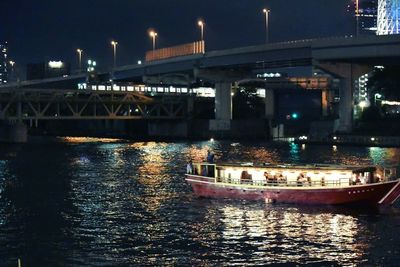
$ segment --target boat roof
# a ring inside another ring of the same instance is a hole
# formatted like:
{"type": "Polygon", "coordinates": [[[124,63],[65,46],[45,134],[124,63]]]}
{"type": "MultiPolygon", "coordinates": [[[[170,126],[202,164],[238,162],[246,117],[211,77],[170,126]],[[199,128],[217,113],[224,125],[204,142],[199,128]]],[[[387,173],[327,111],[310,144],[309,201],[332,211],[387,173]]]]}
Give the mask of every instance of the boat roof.
{"type": "MultiPolygon", "coordinates": [[[[246,162],[236,163],[228,162],[230,163],[222,162],[220,163],[213,163],[218,167],[223,167],[246,168],[251,168],[274,169],[289,169],[293,170],[297,169],[308,170],[336,170],[345,171],[362,172],[375,171],[378,166],[368,165],[350,165],[328,164],[306,164],[302,165],[298,164],[292,164],[284,163],[280,164],[262,163],[256,163],[246,162]]],[[[205,164],[211,164],[209,163],[202,163],[205,164]]]]}

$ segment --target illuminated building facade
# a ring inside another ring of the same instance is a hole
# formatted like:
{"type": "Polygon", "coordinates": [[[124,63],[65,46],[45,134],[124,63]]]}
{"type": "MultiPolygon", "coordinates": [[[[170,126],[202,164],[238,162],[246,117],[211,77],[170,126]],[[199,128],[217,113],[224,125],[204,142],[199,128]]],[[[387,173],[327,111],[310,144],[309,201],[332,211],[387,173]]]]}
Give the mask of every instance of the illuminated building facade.
{"type": "Polygon", "coordinates": [[[400,0],[378,0],[378,23],[377,34],[381,35],[400,34],[400,0]]]}
{"type": "Polygon", "coordinates": [[[375,35],[376,34],[377,26],[377,1],[379,0],[365,0],[360,2],[359,13],[360,18],[359,23],[359,27],[360,27],[359,31],[364,34],[371,34],[375,35]]]}
{"type": "Polygon", "coordinates": [[[7,56],[8,51],[7,42],[3,43],[5,44],[0,44],[0,85],[8,82],[8,64],[7,60],[8,54],[7,56]]]}
{"type": "Polygon", "coordinates": [[[375,35],[377,30],[377,9],[378,5],[377,0],[352,0],[350,5],[348,5],[348,12],[353,13],[357,21],[357,34],[370,35],[375,35]],[[357,9],[358,6],[358,11],[357,9]]]}

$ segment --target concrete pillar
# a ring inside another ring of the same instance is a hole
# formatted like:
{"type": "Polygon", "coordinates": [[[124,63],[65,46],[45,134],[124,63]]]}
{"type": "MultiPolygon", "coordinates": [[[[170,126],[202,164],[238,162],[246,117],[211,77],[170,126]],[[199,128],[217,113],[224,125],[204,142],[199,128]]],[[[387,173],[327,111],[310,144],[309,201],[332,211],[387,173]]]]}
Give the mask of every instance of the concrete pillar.
{"type": "Polygon", "coordinates": [[[231,120],[232,118],[232,98],[231,94],[232,90],[232,84],[229,82],[217,82],[215,85],[216,92],[215,99],[215,118],[218,120],[231,120]]]}
{"type": "Polygon", "coordinates": [[[269,120],[273,120],[275,115],[275,98],[274,91],[271,89],[265,89],[265,118],[269,120]]]}
{"type": "Polygon", "coordinates": [[[0,130],[0,142],[11,143],[26,143],[27,141],[28,134],[27,127],[24,123],[20,122],[10,125],[4,125],[0,130]]]}
{"type": "Polygon", "coordinates": [[[231,82],[217,82],[215,85],[215,89],[216,93],[215,98],[215,120],[210,120],[209,129],[211,131],[228,131],[231,129],[232,111],[232,98],[231,94],[232,90],[232,86],[231,82]]]}
{"type": "Polygon", "coordinates": [[[339,78],[341,82],[339,92],[340,96],[339,109],[339,119],[338,132],[349,133],[352,131],[353,117],[353,84],[354,80],[363,74],[370,72],[373,68],[369,66],[363,65],[344,63],[331,64],[329,63],[318,63],[318,68],[331,74],[339,78]]]}
{"type": "Polygon", "coordinates": [[[195,100],[194,96],[188,96],[187,101],[187,112],[189,116],[189,118],[192,118],[194,110],[194,100],[195,100]]]}
{"type": "Polygon", "coordinates": [[[353,79],[351,78],[342,78],[340,84],[339,93],[340,97],[339,108],[339,122],[338,131],[341,132],[345,133],[349,133],[352,131],[353,119],[353,79]]]}

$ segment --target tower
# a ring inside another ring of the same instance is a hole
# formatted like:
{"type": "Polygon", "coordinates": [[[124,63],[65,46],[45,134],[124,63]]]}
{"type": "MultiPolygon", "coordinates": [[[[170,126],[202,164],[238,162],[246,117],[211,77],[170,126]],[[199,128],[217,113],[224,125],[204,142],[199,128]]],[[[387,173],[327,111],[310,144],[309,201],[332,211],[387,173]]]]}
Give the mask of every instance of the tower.
{"type": "Polygon", "coordinates": [[[5,44],[0,44],[0,85],[3,84],[7,83],[8,79],[8,70],[7,53],[8,51],[7,42],[3,43],[5,44]]]}
{"type": "Polygon", "coordinates": [[[400,34],[400,0],[378,0],[378,23],[377,34],[379,35],[400,34]]]}

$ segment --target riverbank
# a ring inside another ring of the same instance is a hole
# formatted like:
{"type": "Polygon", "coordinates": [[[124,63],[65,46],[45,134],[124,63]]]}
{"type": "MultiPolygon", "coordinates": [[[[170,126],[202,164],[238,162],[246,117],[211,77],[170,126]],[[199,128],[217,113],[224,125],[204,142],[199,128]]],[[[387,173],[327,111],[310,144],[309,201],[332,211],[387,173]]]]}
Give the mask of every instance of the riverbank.
{"type": "Polygon", "coordinates": [[[400,136],[374,136],[352,135],[333,135],[326,137],[319,137],[301,136],[294,139],[294,142],[304,144],[319,144],[340,145],[356,145],[365,146],[388,147],[400,147],[400,136]]]}

